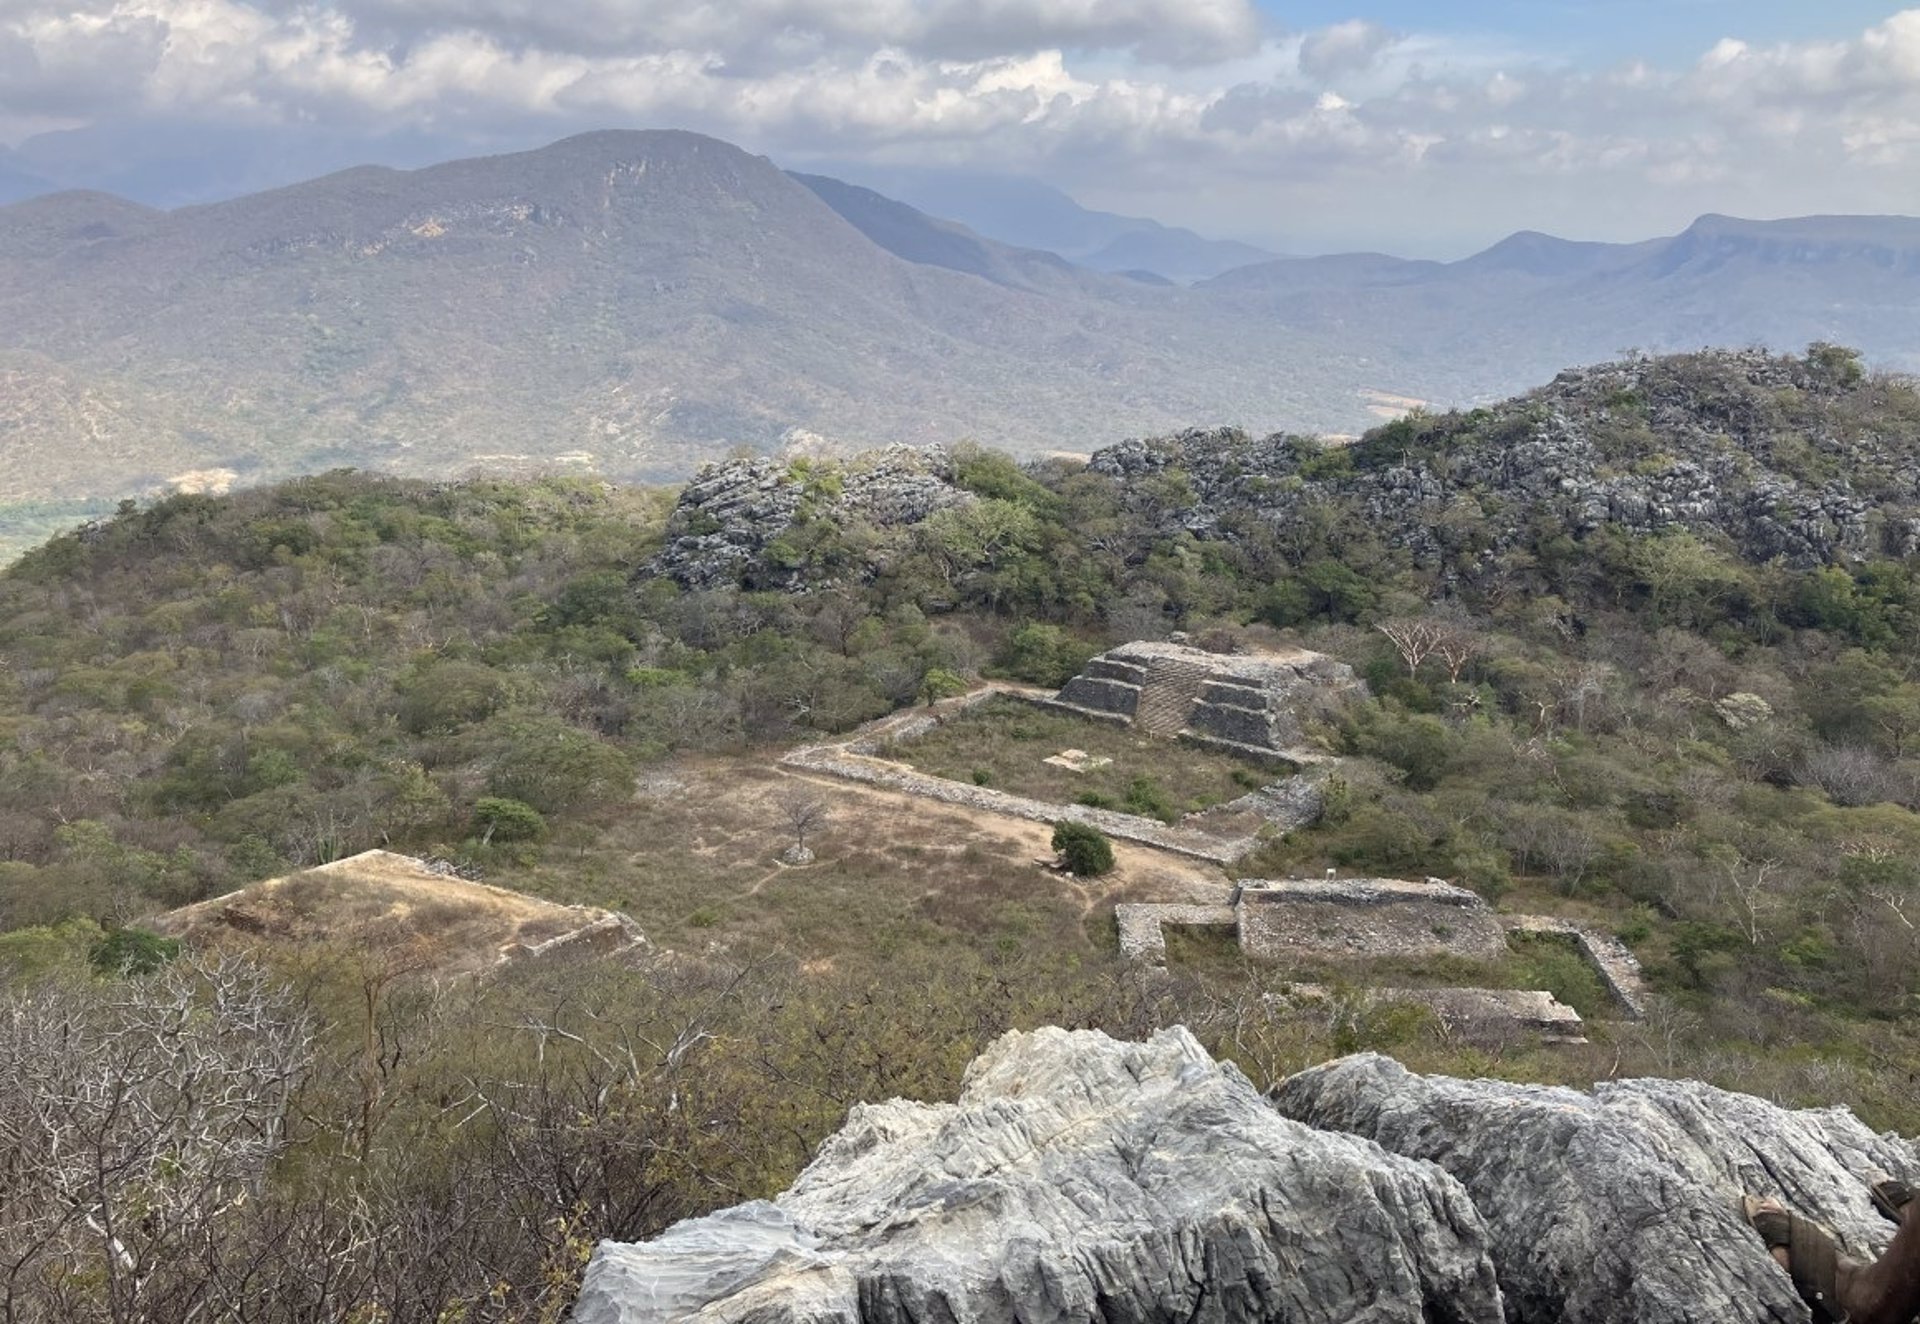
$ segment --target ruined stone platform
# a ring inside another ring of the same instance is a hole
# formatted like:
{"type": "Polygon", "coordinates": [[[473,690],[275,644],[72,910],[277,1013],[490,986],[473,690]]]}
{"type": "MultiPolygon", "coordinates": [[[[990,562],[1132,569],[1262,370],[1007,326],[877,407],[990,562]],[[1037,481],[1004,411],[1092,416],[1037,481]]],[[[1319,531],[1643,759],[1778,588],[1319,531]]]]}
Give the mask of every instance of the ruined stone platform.
{"type": "Polygon", "coordinates": [[[1309,728],[1316,717],[1366,690],[1351,668],[1321,654],[1301,650],[1222,655],[1176,643],[1142,642],[1129,643],[1095,657],[1050,700],[1051,705],[1106,721],[1127,724],[1147,734],[1180,739],[1243,757],[1297,765],[1325,761],[1327,756],[1316,748],[1309,728]]]}
{"type": "Polygon", "coordinates": [[[1499,960],[1507,954],[1506,929],[1484,900],[1473,892],[1435,880],[1354,879],[1333,881],[1251,880],[1239,883],[1235,901],[1241,945],[1250,955],[1295,961],[1413,958],[1442,955],[1484,960],[1499,960]]]}
{"type": "Polygon", "coordinates": [[[1561,937],[1570,941],[1595,972],[1625,1019],[1636,1021],[1645,1019],[1649,994],[1638,960],[1622,941],[1614,936],[1558,917],[1540,916],[1502,916],[1502,922],[1507,931],[1561,937]]]}
{"type": "MultiPolygon", "coordinates": [[[[1542,1035],[1548,1043],[1574,1045],[1586,1043],[1581,1015],[1546,991],[1479,988],[1473,987],[1423,988],[1378,987],[1361,990],[1357,996],[1364,1005],[1397,1004],[1420,1006],[1432,1012],[1447,1030],[1470,1040],[1497,1038],[1516,1030],[1542,1035]]],[[[1318,984],[1296,984],[1276,1000],[1295,1002],[1324,1002],[1336,997],[1335,991],[1318,984]]]]}
{"type": "MultiPolygon", "coordinates": [[[[1499,915],[1478,894],[1436,879],[1245,880],[1222,895],[1218,904],[1126,904],[1115,907],[1121,952],[1129,958],[1159,967],[1167,964],[1165,926],[1232,929],[1244,954],[1294,965],[1318,966],[1446,956],[1493,963],[1510,956],[1509,934],[1524,933],[1564,938],[1595,972],[1624,1020],[1643,1020],[1648,994],[1636,959],[1616,937],[1559,917],[1499,915]]],[[[1544,991],[1473,988],[1417,989],[1382,987],[1365,990],[1363,996],[1426,1005],[1451,1027],[1475,1034],[1506,1028],[1538,1032],[1557,1042],[1583,1042],[1581,1017],[1544,991]]],[[[1328,996],[1318,985],[1297,985],[1303,995],[1328,996]]]]}

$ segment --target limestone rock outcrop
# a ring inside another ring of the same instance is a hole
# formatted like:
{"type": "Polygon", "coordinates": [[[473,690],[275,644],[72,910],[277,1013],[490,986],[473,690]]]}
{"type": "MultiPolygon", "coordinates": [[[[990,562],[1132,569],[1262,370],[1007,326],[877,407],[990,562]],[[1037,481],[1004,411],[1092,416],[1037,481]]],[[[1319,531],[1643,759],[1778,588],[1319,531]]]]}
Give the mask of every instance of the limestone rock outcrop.
{"type": "Polygon", "coordinates": [[[1356,521],[1425,565],[1471,570],[1526,542],[1535,518],[1546,516],[1578,538],[1605,528],[1640,534],[1682,531],[1727,542],[1751,562],[1780,560],[1799,568],[1850,561],[1873,552],[1904,557],[1920,546],[1920,489],[1909,438],[1845,427],[1837,405],[1848,388],[1814,361],[1752,350],[1632,360],[1568,370],[1544,388],[1485,409],[1388,426],[1342,453],[1282,433],[1258,439],[1234,429],[1192,430],[1168,437],[1130,440],[1094,453],[1089,468],[1127,484],[1178,469],[1197,499],[1164,515],[1165,531],[1232,540],[1235,522],[1291,528],[1314,506],[1334,501],[1356,521]]]}
{"type": "Polygon", "coordinates": [[[748,588],[794,590],[815,587],[769,552],[777,541],[805,521],[822,520],[841,525],[863,523],[883,531],[909,528],[946,509],[975,499],[951,481],[951,459],[944,449],[893,446],[840,461],[796,461],[775,456],[705,464],[680,494],[668,523],[665,546],[649,568],[692,590],[740,584],[748,588]]]}
{"type": "Polygon", "coordinates": [[[1698,1324],[1707,1320],[1805,1322],[1810,1314],[1736,1210],[1741,1193],[1772,1195],[1831,1228],[1853,1255],[1870,1258],[1884,1248],[1892,1229],[1872,1212],[1865,1183],[1875,1171],[1920,1178],[1920,1162],[1910,1141],[1874,1134],[1844,1109],[1795,1111],[1691,1081],[1633,1080],[1604,1083],[1592,1091],[1416,1075],[1384,1056],[1361,1055],[1299,1073],[1271,1092],[1279,1111],[1300,1122],[1363,1136],[1402,1156],[1434,1162],[1464,1184],[1493,1234],[1493,1251],[1512,1324],[1698,1324]]]}
{"type": "Polygon", "coordinates": [[[1503,1315],[1484,1225],[1459,1185],[1434,1165],[1393,1156],[1368,1141],[1283,1119],[1235,1067],[1214,1063],[1185,1029],[1164,1030],[1144,1044],[1119,1043],[1097,1033],[1050,1030],[1006,1035],[973,1064],[957,1104],[888,1103],[858,1107],[789,1191],[775,1200],[680,1224],[646,1245],[602,1244],[589,1267],[574,1324],[665,1324],[669,1320],[868,1324],[1106,1321],[1110,1324],[1283,1320],[1305,1324],[1499,1324],[1503,1315]]]}
{"type": "Polygon", "coordinates": [[[1004,1036],[973,1064],[957,1104],[890,1103],[858,1107],[786,1194],[678,1224],[648,1244],[602,1244],[588,1269],[574,1324],[1015,1324],[1158,1324],[1340,1321],[1355,1324],[1805,1324],[1810,1313],[1737,1210],[1741,1193],[1770,1194],[1833,1229],[1849,1254],[1873,1258],[1892,1231],[1871,1209],[1866,1182],[1879,1171],[1920,1183],[1920,1159],[1910,1141],[1873,1133],[1844,1109],[1793,1110],[1691,1081],[1629,1080],[1582,1090],[1419,1075],[1370,1053],[1298,1073],[1262,1097],[1235,1067],[1215,1063],[1185,1029],[1162,1030],[1146,1043],[1120,1043],[1097,1033],[1050,1029],[1004,1036]]]}

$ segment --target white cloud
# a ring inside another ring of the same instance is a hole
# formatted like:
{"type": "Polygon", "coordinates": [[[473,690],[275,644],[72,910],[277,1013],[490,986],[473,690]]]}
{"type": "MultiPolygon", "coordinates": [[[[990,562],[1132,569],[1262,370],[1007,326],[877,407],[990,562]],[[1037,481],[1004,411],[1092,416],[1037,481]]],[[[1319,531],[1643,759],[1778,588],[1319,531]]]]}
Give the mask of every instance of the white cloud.
{"type": "Polygon", "coordinates": [[[1679,68],[1642,61],[1600,72],[1577,71],[1497,48],[1467,46],[1359,20],[1292,36],[1266,31],[1251,0],[332,0],[9,0],[0,14],[0,124],[127,120],[156,115],[414,128],[482,140],[529,139],[615,123],[693,126],[786,155],[856,155],[1035,171],[1113,206],[1154,207],[1185,223],[1285,239],[1307,217],[1328,240],[1429,224],[1434,246],[1522,225],[1587,232],[1645,232],[1689,211],[1920,210],[1920,7],[1842,39],[1765,45],[1729,38],[1679,68]]]}
{"type": "Polygon", "coordinates": [[[1346,75],[1363,73],[1371,69],[1383,54],[1401,41],[1399,35],[1381,25],[1362,19],[1354,19],[1308,34],[1300,45],[1299,65],[1302,72],[1318,81],[1332,82],[1346,75]]]}

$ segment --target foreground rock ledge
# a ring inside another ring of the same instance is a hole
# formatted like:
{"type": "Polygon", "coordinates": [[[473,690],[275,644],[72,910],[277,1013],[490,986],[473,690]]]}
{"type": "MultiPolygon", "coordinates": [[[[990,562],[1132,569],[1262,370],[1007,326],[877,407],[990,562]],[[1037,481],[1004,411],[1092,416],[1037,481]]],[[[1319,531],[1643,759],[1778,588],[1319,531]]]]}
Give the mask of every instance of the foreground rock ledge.
{"type": "Polygon", "coordinates": [[[784,1196],[678,1224],[650,1244],[602,1244],[588,1267],[575,1324],[631,1324],[675,1320],[871,1324],[1070,1321],[1337,1324],[1493,1324],[1504,1319],[1485,1226],[1458,1182],[1434,1165],[1392,1155],[1366,1139],[1314,1129],[1279,1116],[1235,1067],[1214,1063],[1185,1029],[1162,1030],[1145,1044],[1118,1043],[1101,1034],[1050,1029],[1004,1036],[973,1064],[956,1105],[893,1102],[859,1107],[784,1196]]]}
{"type": "Polygon", "coordinates": [[[1741,1192],[1773,1194],[1831,1227],[1854,1255],[1873,1257],[1890,1237],[1868,1202],[1865,1180],[1877,1170],[1920,1183],[1920,1162],[1910,1141],[1873,1133],[1844,1109],[1795,1111],[1686,1080],[1607,1082],[1593,1091],[1417,1076],[1386,1057],[1360,1055],[1297,1074],[1263,1098],[1234,1066],[1215,1064],[1183,1028],[1136,1045],[1059,1029],[1005,1036],[972,1065],[958,1104],[860,1106],[785,1196],[679,1224],[649,1244],[602,1244],[588,1269],[575,1324],[687,1321],[775,1324],[1231,1324],[1248,1321],[1456,1324],[1804,1324],[1810,1315],[1735,1210],[1741,1192]]]}
{"type": "Polygon", "coordinates": [[[1603,1083],[1590,1094],[1561,1088],[1418,1076],[1388,1058],[1361,1054],[1292,1076],[1271,1092],[1278,1109],[1299,1121],[1369,1137],[1398,1154],[1435,1162],[1465,1185],[1492,1231],[1495,1260],[1513,1324],[1703,1324],[1707,1321],[1807,1321],[1810,1314],[1735,1210],[1742,1192],[1773,1195],[1830,1227],[1854,1255],[1870,1259],[1884,1249],[1892,1230],[1871,1209],[1865,1183],[1876,1170],[1914,1181],[1920,1172],[1911,1142],[1873,1133],[1843,1108],[1793,1111],[1691,1081],[1637,1080],[1603,1083]]]}

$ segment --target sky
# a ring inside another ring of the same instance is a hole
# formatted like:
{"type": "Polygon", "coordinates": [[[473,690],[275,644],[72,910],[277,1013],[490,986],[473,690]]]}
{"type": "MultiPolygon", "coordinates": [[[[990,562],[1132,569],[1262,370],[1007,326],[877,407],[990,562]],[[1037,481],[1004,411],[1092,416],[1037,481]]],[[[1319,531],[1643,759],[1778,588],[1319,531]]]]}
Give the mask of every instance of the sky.
{"type": "Polygon", "coordinates": [[[941,166],[1038,176],[1087,203],[1298,253],[1370,248],[1417,256],[1459,257],[1520,228],[1609,241],[1675,233],[1700,214],[1920,213],[1920,8],[1842,0],[775,0],[0,0],[0,142],[19,150],[2,164],[63,183],[92,183],[178,202],[280,182],[366,160],[397,164],[533,146],[583,129],[673,127],[709,132],[798,168],[825,162],[941,166]]]}

